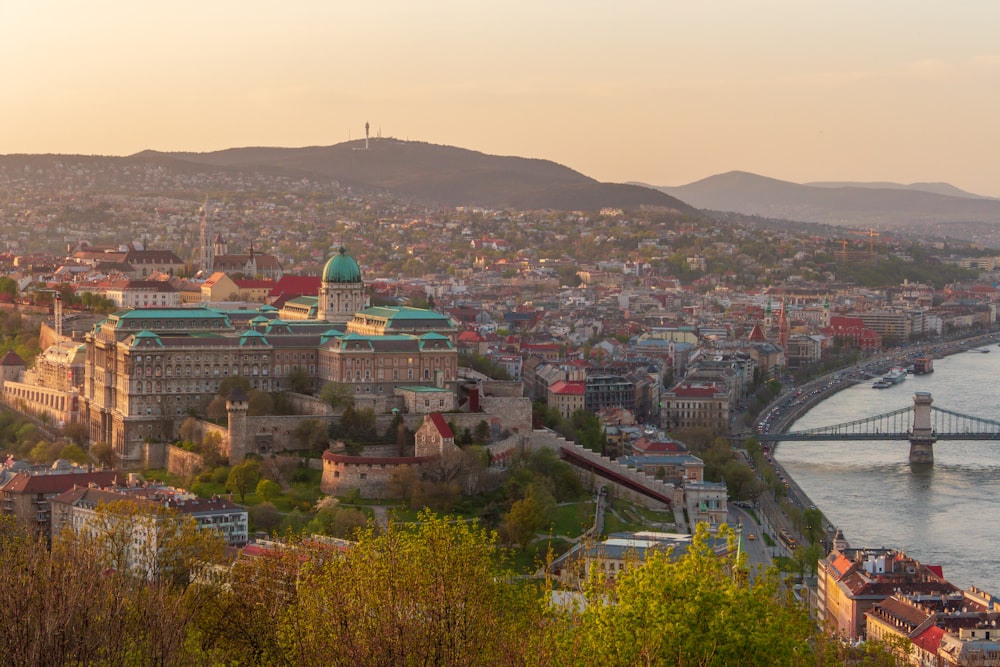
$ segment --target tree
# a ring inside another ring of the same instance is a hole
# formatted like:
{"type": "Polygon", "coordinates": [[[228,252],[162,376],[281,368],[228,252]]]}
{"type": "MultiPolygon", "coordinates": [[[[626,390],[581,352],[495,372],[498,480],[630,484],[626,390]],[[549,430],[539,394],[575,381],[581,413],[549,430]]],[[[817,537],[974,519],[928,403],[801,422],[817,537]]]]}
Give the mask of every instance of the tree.
{"type": "Polygon", "coordinates": [[[206,408],[206,414],[210,420],[219,420],[227,416],[227,399],[221,395],[216,395],[208,404],[206,408]]]}
{"type": "Polygon", "coordinates": [[[247,416],[259,416],[272,414],[274,405],[274,402],[269,393],[257,390],[251,390],[248,394],[248,407],[247,416]]]}
{"type": "Polygon", "coordinates": [[[299,423],[293,431],[293,435],[303,448],[315,453],[321,452],[327,448],[329,440],[328,428],[323,422],[317,419],[308,419],[299,423]]]}
{"type": "Polygon", "coordinates": [[[281,494],[282,490],[279,484],[270,479],[261,479],[256,486],[256,494],[262,498],[267,502],[271,502],[276,497],[281,494]]]}
{"type": "Polygon", "coordinates": [[[196,435],[198,431],[199,423],[195,417],[189,416],[182,422],[178,432],[181,440],[187,442],[195,442],[196,435]]]}
{"type": "Polygon", "coordinates": [[[248,512],[253,530],[267,532],[269,533],[278,529],[283,519],[282,515],[272,503],[268,502],[263,502],[249,508],[248,512]]]}
{"type": "Polygon", "coordinates": [[[261,469],[259,461],[250,459],[232,467],[226,481],[226,489],[240,493],[240,502],[244,504],[246,493],[251,489],[255,488],[261,477],[261,469]]]}
{"type": "Polygon", "coordinates": [[[58,456],[59,459],[67,460],[80,465],[85,465],[89,462],[89,458],[80,445],[72,443],[71,444],[67,444],[60,449],[58,456]]]}
{"type": "Polygon", "coordinates": [[[145,581],[164,580],[185,586],[197,570],[220,560],[224,547],[221,537],[213,531],[200,529],[194,518],[155,502],[142,502],[130,499],[98,504],[85,532],[78,539],[92,542],[105,567],[116,572],[130,572],[145,581]]]}
{"type": "MultiPolygon", "coordinates": [[[[616,573],[614,586],[609,588],[606,575],[594,567],[585,586],[588,605],[582,613],[567,615],[560,647],[562,658],[583,665],[632,664],[695,665],[815,665],[811,642],[816,632],[806,612],[781,591],[775,570],[763,573],[750,583],[733,555],[719,557],[710,545],[706,526],[699,525],[691,545],[679,559],[661,551],[646,551],[646,561],[640,566],[636,563],[616,573]]],[[[719,535],[732,535],[727,529],[719,535]]]]}
{"type": "Polygon", "coordinates": [[[98,463],[106,467],[111,467],[114,465],[115,453],[113,448],[109,443],[103,442],[92,444],[89,450],[90,456],[98,463]]]}
{"type": "Polygon", "coordinates": [[[288,385],[290,390],[295,393],[311,394],[313,390],[313,384],[312,379],[302,367],[298,366],[294,366],[289,373],[288,378],[288,385]]]}
{"type": "Polygon", "coordinates": [[[88,425],[82,422],[70,422],[63,428],[63,435],[71,440],[77,445],[81,447],[86,444],[89,439],[89,429],[88,425]]]}
{"type": "Polygon", "coordinates": [[[346,384],[338,382],[326,382],[322,387],[320,394],[320,398],[334,409],[348,405],[354,405],[354,395],[350,386],[346,384]]]}
{"type": "Polygon", "coordinates": [[[503,522],[503,531],[510,540],[518,544],[522,550],[526,549],[534,539],[536,535],[544,526],[554,505],[551,495],[540,486],[529,486],[525,497],[513,503],[510,510],[505,516],[503,522]]]}
{"type": "Polygon", "coordinates": [[[234,375],[225,378],[221,380],[217,392],[218,395],[224,398],[228,397],[233,389],[238,386],[246,393],[250,392],[251,386],[250,381],[246,376],[234,375]]]}
{"type": "Polygon", "coordinates": [[[381,534],[371,526],[358,535],[358,545],[335,557],[315,552],[297,572],[300,589],[309,595],[299,595],[287,612],[278,615],[278,637],[285,664],[315,666],[335,664],[356,665],[476,665],[487,661],[498,664],[523,664],[528,661],[543,621],[540,597],[527,586],[511,585],[511,573],[496,561],[496,536],[478,526],[423,512],[414,530],[391,521],[381,534]]]}

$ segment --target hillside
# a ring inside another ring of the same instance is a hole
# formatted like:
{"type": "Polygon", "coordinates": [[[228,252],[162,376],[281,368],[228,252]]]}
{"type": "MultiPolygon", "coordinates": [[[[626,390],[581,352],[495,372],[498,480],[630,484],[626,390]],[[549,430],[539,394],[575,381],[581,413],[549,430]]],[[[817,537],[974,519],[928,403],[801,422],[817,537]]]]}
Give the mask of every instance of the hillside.
{"type": "Polygon", "coordinates": [[[246,171],[257,170],[324,177],[351,186],[380,189],[423,202],[453,206],[464,205],[493,208],[594,210],[604,207],[629,208],[654,205],[690,214],[697,213],[693,207],[667,194],[654,189],[635,185],[602,183],[551,161],[518,157],[496,156],[459,148],[391,139],[372,140],[367,151],[362,140],[323,147],[289,148],[237,148],[208,153],[162,153],[146,151],[132,157],[140,159],[175,160],[179,163],[194,164],[246,171]]]}
{"type": "Polygon", "coordinates": [[[744,172],[735,171],[709,177],[680,187],[661,187],[657,189],[703,209],[735,212],[772,218],[855,226],[896,227],[935,226],[944,223],[1000,223],[1000,200],[976,196],[945,184],[915,184],[908,186],[893,184],[798,184],[744,172]]]}

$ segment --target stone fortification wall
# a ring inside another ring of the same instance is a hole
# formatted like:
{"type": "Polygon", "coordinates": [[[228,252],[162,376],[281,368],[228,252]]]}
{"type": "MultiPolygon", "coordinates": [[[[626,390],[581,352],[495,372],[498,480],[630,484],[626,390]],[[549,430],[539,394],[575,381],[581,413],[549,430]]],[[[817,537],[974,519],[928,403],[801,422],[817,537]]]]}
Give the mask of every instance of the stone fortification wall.
{"type": "MultiPolygon", "coordinates": [[[[531,448],[546,448],[558,452],[564,447],[570,448],[580,457],[595,465],[613,469],[618,474],[636,483],[673,499],[673,504],[678,507],[683,507],[683,491],[670,484],[639,471],[619,464],[609,458],[582,447],[547,429],[531,431],[531,448]]],[[[614,497],[619,497],[655,509],[663,509],[665,504],[629,488],[617,482],[578,467],[574,466],[586,486],[592,490],[601,485],[607,486],[614,497]]]]}
{"type": "Polygon", "coordinates": [[[523,395],[523,386],[521,382],[509,381],[490,380],[482,382],[482,392],[486,398],[494,397],[499,398],[521,398],[523,395]]]}
{"type": "Polygon", "coordinates": [[[328,426],[337,418],[331,415],[324,416],[310,415],[294,415],[290,416],[260,416],[246,417],[246,431],[247,435],[246,452],[267,455],[274,453],[303,450],[304,447],[294,434],[296,429],[301,423],[311,420],[319,420],[328,426]]]}
{"type": "Polygon", "coordinates": [[[427,463],[428,459],[419,457],[375,457],[363,456],[355,457],[327,452],[322,459],[323,471],[321,482],[321,492],[331,495],[342,495],[354,489],[359,489],[362,498],[375,499],[385,498],[393,475],[413,467],[418,468],[427,463]]]}
{"type": "Polygon", "coordinates": [[[201,471],[204,467],[203,456],[194,452],[190,452],[178,447],[171,445],[166,445],[166,468],[172,474],[187,478],[191,477],[201,471]]]}
{"type": "Polygon", "coordinates": [[[333,414],[333,409],[327,403],[316,397],[303,394],[288,392],[287,395],[291,408],[297,415],[326,416],[333,414]]]}
{"type": "MultiPolygon", "coordinates": [[[[128,469],[157,469],[166,468],[167,460],[167,456],[166,451],[167,447],[166,443],[155,443],[145,442],[137,445],[139,458],[141,464],[137,466],[133,462],[128,469]]],[[[130,454],[137,453],[134,448],[130,454]]]]}
{"type": "Polygon", "coordinates": [[[530,433],[532,426],[532,405],[530,399],[522,397],[507,397],[485,396],[480,399],[480,405],[487,416],[487,422],[491,416],[500,417],[504,428],[524,434],[530,433]]]}

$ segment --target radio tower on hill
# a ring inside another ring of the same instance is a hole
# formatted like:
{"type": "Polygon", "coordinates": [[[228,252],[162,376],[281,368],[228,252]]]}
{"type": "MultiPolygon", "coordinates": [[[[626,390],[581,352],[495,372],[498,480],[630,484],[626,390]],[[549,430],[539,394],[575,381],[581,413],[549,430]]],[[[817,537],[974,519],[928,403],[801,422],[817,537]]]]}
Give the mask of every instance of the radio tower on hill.
{"type": "Polygon", "coordinates": [[[365,150],[367,151],[369,147],[369,134],[370,126],[368,122],[366,120],[365,129],[365,150]]]}

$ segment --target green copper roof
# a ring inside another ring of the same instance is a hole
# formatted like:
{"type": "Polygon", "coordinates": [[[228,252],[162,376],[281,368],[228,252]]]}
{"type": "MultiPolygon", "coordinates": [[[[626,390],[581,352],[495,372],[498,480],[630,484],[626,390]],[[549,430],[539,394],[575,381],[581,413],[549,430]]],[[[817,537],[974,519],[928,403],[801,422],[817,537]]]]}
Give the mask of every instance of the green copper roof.
{"type": "Polygon", "coordinates": [[[346,254],[346,249],[341,247],[338,253],[333,256],[326,264],[323,271],[322,280],[325,283],[361,283],[361,274],[360,269],[357,263],[353,258],[346,254]]]}
{"type": "Polygon", "coordinates": [[[138,308],[114,314],[120,320],[151,319],[211,319],[226,318],[226,315],[216,310],[204,308],[138,308]]]}
{"type": "Polygon", "coordinates": [[[361,311],[358,315],[367,315],[371,317],[383,318],[393,321],[420,320],[440,320],[446,322],[451,322],[448,316],[432,310],[408,307],[378,306],[374,306],[361,311]]]}
{"type": "Polygon", "coordinates": [[[146,340],[154,342],[157,346],[162,346],[163,344],[159,336],[151,331],[143,330],[133,336],[132,344],[136,345],[146,340]]]}

